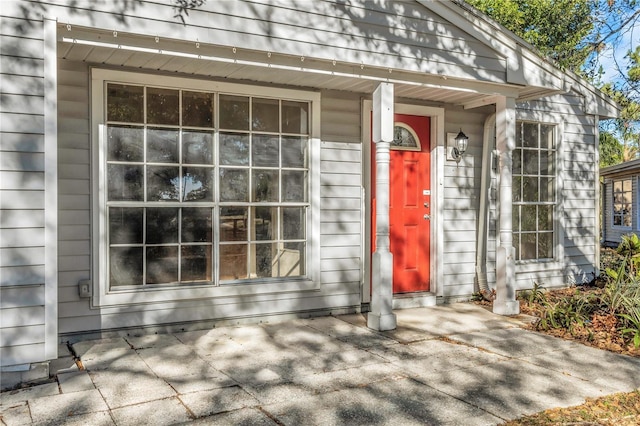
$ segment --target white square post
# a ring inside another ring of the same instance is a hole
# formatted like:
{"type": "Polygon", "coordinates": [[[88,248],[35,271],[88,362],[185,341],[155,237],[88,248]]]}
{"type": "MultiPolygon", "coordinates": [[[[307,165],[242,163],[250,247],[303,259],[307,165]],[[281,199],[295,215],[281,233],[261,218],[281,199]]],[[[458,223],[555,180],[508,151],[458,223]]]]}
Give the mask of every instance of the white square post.
{"type": "Polygon", "coordinates": [[[393,258],[390,249],[389,226],[390,154],[390,144],[393,139],[394,117],[394,88],[392,83],[380,83],[373,94],[373,139],[376,149],[375,161],[376,173],[376,249],[372,256],[372,283],[371,306],[367,321],[367,326],[372,329],[382,331],[395,329],[397,324],[395,315],[392,311],[393,289],[393,258]]]}
{"type": "Polygon", "coordinates": [[[512,152],[515,147],[516,134],[515,119],[515,99],[511,98],[499,97],[496,104],[496,145],[500,156],[499,161],[500,176],[499,185],[499,230],[500,244],[496,251],[496,298],[493,303],[493,312],[502,315],[514,315],[519,314],[519,303],[516,299],[515,284],[515,250],[513,246],[512,229],[512,207],[513,203],[512,188],[512,152]]]}

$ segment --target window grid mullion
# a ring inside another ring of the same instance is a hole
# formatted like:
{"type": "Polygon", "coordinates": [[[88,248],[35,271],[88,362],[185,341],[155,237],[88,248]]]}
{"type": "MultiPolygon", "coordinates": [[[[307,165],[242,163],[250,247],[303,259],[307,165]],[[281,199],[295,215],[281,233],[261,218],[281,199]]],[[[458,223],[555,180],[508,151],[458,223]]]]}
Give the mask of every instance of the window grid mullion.
{"type": "MultiPolygon", "coordinates": [[[[253,150],[255,133],[253,128],[254,114],[254,96],[248,96],[249,133],[249,164],[238,168],[246,168],[248,172],[248,203],[220,203],[220,180],[220,104],[219,93],[213,93],[213,163],[211,169],[207,163],[206,168],[214,173],[213,182],[213,202],[199,202],[185,204],[185,175],[187,166],[184,162],[184,89],[177,88],[179,125],[166,126],[161,124],[149,125],[149,109],[148,86],[142,85],[142,161],[138,163],[125,161],[113,161],[114,165],[120,163],[129,165],[140,164],[142,168],[141,202],[127,200],[111,202],[105,197],[107,209],[107,221],[109,205],[137,207],[142,208],[142,285],[147,286],[149,270],[147,248],[177,246],[177,282],[183,282],[182,260],[184,208],[188,207],[210,207],[212,242],[193,243],[188,245],[211,247],[211,259],[212,265],[211,280],[214,285],[220,285],[220,254],[212,250],[221,246],[220,224],[221,220],[220,207],[226,205],[233,206],[246,205],[248,221],[245,231],[247,235],[247,271],[250,278],[261,275],[260,265],[254,265],[257,260],[257,248],[259,244],[270,244],[272,249],[271,262],[275,260],[280,249],[284,249],[283,218],[283,207],[300,207],[308,211],[311,202],[292,202],[284,203],[283,152],[283,100],[278,98],[278,167],[254,167],[261,169],[278,171],[277,186],[278,194],[277,201],[266,203],[258,202],[253,194],[254,178],[253,150]],[[149,166],[169,166],[164,163],[149,163],[149,129],[153,127],[170,127],[177,130],[178,156],[176,163],[178,174],[178,200],[167,202],[152,201],[149,197],[150,181],[149,166]],[[177,208],[177,242],[173,244],[148,244],[148,229],[149,221],[148,208],[177,208]],[[267,225],[274,236],[269,240],[256,240],[256,210],[257,206],[271,209],[270,223],[267,225]]],[[[302,239],[290,240],[307,244],[307,216],[305,215],[305,232],[302,239]]],[[[276,276],[281,276],[278,259],[272,270],[276,276]]],[[[308,172],[308,166],[286,169],[308,172]]],[[[304,134],[307,146],[303,149],[308,150],[308,134],[304,134]]],[[[304,175],[304,182],[308,187],[308,176],[304,175]]],[[[229,241],[222,244],[236,244],[240,242],[229,241]]],[[[136,123],[122,123],[129,126],[136,123]]],[[[106,96],[104,104],[109,104],[106,96]]],[[[236,167],[229,164],[228,169],[236,167]]],[[[110,242],[107,236],[107,247],[110,242]]],[[[265,277],[274,276],[268,273],[265,277]]],[[[106,164],[112,163],[107,159],[106,164]]]]}

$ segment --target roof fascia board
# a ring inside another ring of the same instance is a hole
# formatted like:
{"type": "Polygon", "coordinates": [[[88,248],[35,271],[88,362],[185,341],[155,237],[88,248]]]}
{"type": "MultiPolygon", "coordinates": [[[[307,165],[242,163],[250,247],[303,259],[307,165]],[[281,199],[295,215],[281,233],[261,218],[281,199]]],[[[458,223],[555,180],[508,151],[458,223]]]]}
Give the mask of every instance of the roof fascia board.
{"type": "Polygon", "coordinates": [[[298,56],[285,53],[260,51],[247,49],[231,49],[227,46],[217,45],[201,42],[197,45],[189,41],[166,39],[162,40],[164,49],[158,49],[154,37],[118,31],[117,39],[113,38],[113,31],[105,29],[75,26],[72,31],[65,30],[65,24],[59,23],[58,42],[75,43],[115,49],[137,51],[162,55],[189,57],[195,60],[207,60],[246,65],[279,68],[285,71],[306,72],[326,75],[330,78],[335,76],[410,84],[438,89],[446,89],[480,94],[518,97],[519,86],[492,82],[483,82],[471,79],[464,79],[404,70],[384,68],[361,63],[350,63],[306,56],[303,60],[298,56]]]}
{"type": "Polygon", "coordinates": [[[507,83],[530,85],[540,85],[527,83],[524,74],[524,61],[511,58],[525,58],[529,61],[550,79],[548,87],[553,88],[548,94],[567,93],[571,86],[577,86],[582,89],[575,92],[585,97],[586,112],[604,117],[618,117],[620,108],[615,102],[586,80],[573,72],[561,70],[535,52],[535,47],[498,23],[485,16],[470,11],[472,7],[459,0],[443,1],[415,0],[425,7],[462,29],[481,42],[492,48],[507,59],[507,83]]]}
{"type": "Polygon", "coordinates": [[[503,28],[497,28],[489,25],[487,21],[483,21],[478,18],[451,1],[440,1],[416,0],[422,5],[463,30],[478,40],[496,51],[500,55],[507,59],[507,82],[526,86],[527,82],[524,73],[524,64],[522,63],[523,53],[514,39],[506,35],[503,28]]]}
{"type": "Polygon", "coordinates": [[[610,176],[632,172],[640,172],[640,159],[638,159],[611,166],[605,167],[600,169],[600,176],[610,176]]]}

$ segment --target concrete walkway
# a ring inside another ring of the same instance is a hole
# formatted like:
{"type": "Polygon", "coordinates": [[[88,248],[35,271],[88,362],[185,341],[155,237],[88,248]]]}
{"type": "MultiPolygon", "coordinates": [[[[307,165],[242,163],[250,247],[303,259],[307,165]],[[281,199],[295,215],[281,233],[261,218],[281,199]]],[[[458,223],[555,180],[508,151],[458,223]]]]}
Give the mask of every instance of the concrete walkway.
{"type": "Polygon", "coordinates": [[[398,311],[398,330],[378,334],[367,329],[365,315],[351,315],[169,334],[97,340],[77,343],[73,346],[85,369],[69,368],[60,371],[55,382],[0,394],[0,414],[5,424],[141,425],[145,424],[288,425],[417,424],[491,425],[549,408],[581,404],[587,398],[640,388],[640,359],[617,355],[519,328],[518,319],[499,317],[474,304],[458,304],[398,311]]]}

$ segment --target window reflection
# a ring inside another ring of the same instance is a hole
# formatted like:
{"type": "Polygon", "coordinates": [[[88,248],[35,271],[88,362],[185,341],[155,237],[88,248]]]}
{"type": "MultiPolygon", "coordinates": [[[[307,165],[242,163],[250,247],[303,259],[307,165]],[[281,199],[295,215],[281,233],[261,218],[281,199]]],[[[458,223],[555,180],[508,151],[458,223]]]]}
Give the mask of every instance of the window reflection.
{"type": "Polygon", "coordinates": [[[146,285],[210,283],[216,285],[230,281],[305,276],[310,103],[305,102],[177,89],[108,83],[106,93],[107,136],[102,148],[105,160],[106,213],[109,286],[115,289],[146,285]]]}

